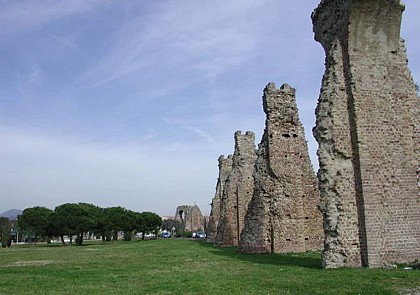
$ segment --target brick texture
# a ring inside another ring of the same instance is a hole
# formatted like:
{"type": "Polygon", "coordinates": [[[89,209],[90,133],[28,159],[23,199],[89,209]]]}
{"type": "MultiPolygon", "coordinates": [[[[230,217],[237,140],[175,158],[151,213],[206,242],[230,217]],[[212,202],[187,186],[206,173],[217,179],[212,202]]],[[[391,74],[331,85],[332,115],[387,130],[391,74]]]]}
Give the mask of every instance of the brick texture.
{"type": "Polygon", "coordinates": [[[420,258],[420,197],[416,172],[419,162],[419,98],[416,93],[414,83],[408,68],[404,42],[399,38],[403,7],[398,0],[347,0],[343,1],[323,0],[312,15],[316,40],[322,44],[326,54],[326,67],[316,112],[317,120],[314,134],[319,144],[318,152],[320,167],[318,174],[326,240],[323,255],[323,266],[327,268],[340,267],[385,267],[394,263],[404,263],[420,258]]]}
{"type": "Polygon", "coordinates": [[[220,217],[221,206],[221,202],[224,186],[225,188],[226,181],[232,170],[232,155],[229,155],[226,159],[223,154],[218,158],[219,166],[219,175],[216,186],[216,190],[215,195],[212,200],[211,207],[211,212],[209,217],[209,221],[207,227],[207,242],[213,243],[216,241],[217,229],[220,217]]]}
{"type": "Polygon", "coordinates": [[[221,200],[221,206],[219,223],[217,229],[216,244],[222,246],[237,246],[240,239],[240,234],[244,226],[244,219],[248,206],[253,194],[254,188],[253,171],[256,158],[255,139],[255,134],[249,130],[243,135],[240,130],[234,134],[235,144],[234,152],[232,158],[232,170],[225,182],[221,200]]]}
{"type": "Polygon", "coordinates": [[[258,151],[258,156],[255,167],[254,178],[255,191],[248,208],[245,220],[245,227],[241,234],[240,251],[251,253],[284,252],[303,252],[309,250],[321,250],[323,241],[322,217],[318,207],[320,199],[316,177],[308,155],[308,149],[304,134],[304,130],[299,118],[295,97],[295,90],[285,83],[279,90],[274,83],[269,83],[264,90],[263,100],[264,110],[266,114],[266,127],[258,151]]]}

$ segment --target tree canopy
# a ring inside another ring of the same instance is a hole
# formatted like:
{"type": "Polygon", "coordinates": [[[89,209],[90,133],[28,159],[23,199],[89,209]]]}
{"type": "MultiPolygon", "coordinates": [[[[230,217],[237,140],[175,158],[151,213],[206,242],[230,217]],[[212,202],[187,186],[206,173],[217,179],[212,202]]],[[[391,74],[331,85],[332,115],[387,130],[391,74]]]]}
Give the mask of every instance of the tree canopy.
{"type": "Polygon", "coordinates": [[[92,204],[82,203],[66,203],[56,207],[54,211],[44,207],[26,208],[18,218],[18,227],[30,237],[37,239],[39,237],[60,237],[64,245],[64,236],[68,236],[72,245],[72,236],[77,235],[76,244],[82,245],[86,233],[100,235],[104,241],[110,241],[112,236],[117,241],[119,232],[124,232],[124,240],[130,240],[134,231],[142,232],[144,238],[144,233],[158,231],[162,223],[160,216],[152,212],[145,212],[139,213],[120,207],[101,208],[92,204]]]}
{"type": "Polygon", "coordinates": [[[57,230],[63,234],[67,234],[68,236],[77,235],[77,244],[81,245],[83,242],[83,237],[86,232],[95,230],[97,227],[99,218],[101,213],[100,208],[92,204],[82,203],[66,203],[55,208],[55,216],[54,225],[57,230]]]}
{"type": "Polygon", "coordinates": [[[0,241],[3,248],[7,247],[5,246],[10,246],[11,239],[10,234],[10,222],[8,218],[4,217],[0,217],[0,241]]]}
{"type": "Polygon", "coordinates": [[[176,231],[182,231],[182,225],[180,221],[179,220],[171,219],[167,219],[163,221],[162,225],[162,229],[164,229],[170,231],[173,229],[171,228],[175,228],[176,231]]]}
{"type": "Polygon", "coordinates": [[[36,243],[38,237],[43,237],[47,236],[50,219],[53,211],[47,208],[36,206],[38,207],[26,208],[18,218],[18,227],[22,230],[26,232],[29,237],[33,238],[36,243]]]}
{"type": "Polygon", "coordinates": [[[146,232],[152,232],[156,234],[157,232],[160,228],[162,224],[162,220],[160,216],[152,212],[142,212],[144,213],[140,213],[137,217],[137,221],[136,228],[139,232],[141,232],[142,234],[143,240],[146,232]]]}
{"type": "Polygon", "coordinates": [[[111,231],[114,240],[118,240],[118,232],[121,231],[130,232],[130,237],[135,225],[135,218],[131,211],[121,207],[110,207],[104,209],[103,214],[103,220],[105,220],[107,230],[111,231]]]}

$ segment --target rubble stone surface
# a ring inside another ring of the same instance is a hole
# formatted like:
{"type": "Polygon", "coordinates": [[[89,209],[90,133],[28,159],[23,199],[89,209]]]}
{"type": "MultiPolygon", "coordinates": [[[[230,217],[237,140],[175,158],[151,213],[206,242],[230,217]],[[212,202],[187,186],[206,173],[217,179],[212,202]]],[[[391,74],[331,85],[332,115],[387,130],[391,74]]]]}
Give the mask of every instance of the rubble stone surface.
{"type": "Polygon", "coordinates": [[[205,219],[202,214],[200,208],[196,205],[191,206],[187,205],[183,205],[177,207],[175,215],[175,220],[181,222],[182,227],[183,231],[195,232],[196,231],[203,231],[205,228],[205,219]]]}
{"type": "Polygon", "coordinates": [[[209,221],[207,227],[207,242],[214,243],[216,239],[218,223],[220,218],[221,202],[223,191],[226,181],[232,170],[232,155],[228,155],[226,159],[223,154],[218,159],[219,165],[218,163],[219,171],[219,175],[216,186],[216,190],[215,195],[212,200],[211,207],[211,212],[209,217],[209,221]]]}
{"type": "Polygon", "coordinates": [[[279,90],[274,83],[270,83],[264,88],[263,101],[264,111],[266,115],[266,127],[259,148],[254,173],[254,194],[248,208],[245,220],[245,227],[241,234],[240,251],[252,253],[289,252],[303,252],[309,250],[321,250],[323,242],[322,217],[318,207],[320,199],[316,176],[309,158],[307,143],[304,134],[304,129],[299,119],[297,106],[295,98],[295,90],[285,83],[279,90]]]}
{"type": "Polygon", "coordinates": [[[234,134],[235,144],[234,153],[232,157],[232,170],[225,182],[222,195],[221,202],[220,218],[218,223],[216,239],[215,243],[220,246],[237,246],[240,239],[240,234],[243,228],[245,215],[249,202],[252,197],[254,189],[253,171],[256,158],[255,139],[255,134],[249,130],[243,135],[240,130],[234,134]]]}
{"type": "Polygon", "coordinates": [[[316,113],[317,120],[314,134],[319,144],[318,152],[320,168],[318,175],[326,238],[323,254],[323,266],[327,268],[344,267],[382,267],[396,263],[406,263],[420,258],[420,203],[419,188],[416,173],[420,161],[419,126],[419,102],[414,83],[408,68],[404,41],[400,39],[400,28],[404,6],[397,0],[323,0],[312,15],[315,37],[322,45],[326,54],[326,67],[316,113]]]}

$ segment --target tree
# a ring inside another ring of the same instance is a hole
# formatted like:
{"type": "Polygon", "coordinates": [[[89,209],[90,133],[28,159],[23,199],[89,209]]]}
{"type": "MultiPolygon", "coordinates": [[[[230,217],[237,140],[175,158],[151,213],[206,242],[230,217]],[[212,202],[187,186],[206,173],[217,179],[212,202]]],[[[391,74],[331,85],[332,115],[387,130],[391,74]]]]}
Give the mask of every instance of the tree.
{"type": "Polygon", "coordinates": [[[130,211],[132,210],[127,210],[126,213],[123,224],[124,238],[125,241],[130,241],[132,238],[132,234],[134,230],[136,227],[138,212],[130,211]]]}
{"type": "Polygon", "coordinates": [[[65,227],[65,222],[59,214],[58,215],[56,211],[54,211],[50,217],[50,220],[48,228],[48,236],[55,237],[60,237],[62,244],[65,245],[64,234],[65,236],[68,232],[68,231],[65,227]]]}
{"type": "Polygon", "coordinates": [[[100,213],[96,230],[101,236],[103,241],[111,241],[112,237],[112,229],[111,229],[109,217],[106,211],[107,208],[100,208],[100,213]]]}
{"type": "Polygon", "coordinates": [[[5,217],[0,217],[0,239],[1,245],[3,248],[10,247],[11,243],[11,238],[10,229],[11,231],[10,223],[9,219],[5,217]]]}
{"type": "Polygon", "coordinates": [[[90,231],[94,231],[97,228],[101,210],[100,208],[92,204],[82,203],[77,204],[81,207],[83,212],[80,221],[78,228],[78,234],[79,232],[78,240],[78,244],[81,245],[83,241],[84,234],[90,231]]]}
{"type": "Polygon", "coordinates": [[[165,219],[162,224],[162,228],[163,230],[172,231],[172,228],[175,228],[175,231],[181,232],[182,230],[182,225],[180,221],[173,219],[165,219]]]}
{"type": "Polygon", "coordinates": [[[152,212],[143,212],[137,215],[136,227],[137,231],[142,233],[142,239],[144,239],[146,233],[151,232],[157,234],[162,224],[162,220],[160,216],[152,212]]]}
{"type": "Polygon", "coordinates": [[[97,227],[100,213],[100,209],[96,206],[92,204],[82,203],[68,203],[56,207],[55,209],[54,226],[61,235],[67,234],[70,238],[70,243],[72,243],[72,236],[77,234],[77,244],[82,246],[84,234],[91,230],[93,230],[97,227]]]}
{"type": "Polygon", "coordinates": [[[102,236],[103,241],[110,241],[112,236],[113,241],[118,239],[118,232],[123,231],[125,240],[131,240],[132,233],[136,226],[137,216],[139,213],[128,210],[122,207],[111,207],[102,209],[100,219],[99,217],[98,229],[102,236]]]}
{"type": "Polygon", "coordinates": [[[129,223],[129,217],[127,217],[127,211],[125,208],[121,207],[110,207],[104,209],[104,213],[103,220],[105,224],[105,228],[111,232],[114,240],[116,241],[118,238],[118,232],[123,230],[127,227],[127,223],[129,223]]]}
{"type": "Polygon", "coordinates": [[[34,239],[36,244],[38,237],[46,237],[47,235],[51,216],[53,211],[47,208],[38,206],[36,207],[28,208],[23,211],[21,215],[18,216],[18,221],[17,226],[22,230],[30,237],[34,239]]]}

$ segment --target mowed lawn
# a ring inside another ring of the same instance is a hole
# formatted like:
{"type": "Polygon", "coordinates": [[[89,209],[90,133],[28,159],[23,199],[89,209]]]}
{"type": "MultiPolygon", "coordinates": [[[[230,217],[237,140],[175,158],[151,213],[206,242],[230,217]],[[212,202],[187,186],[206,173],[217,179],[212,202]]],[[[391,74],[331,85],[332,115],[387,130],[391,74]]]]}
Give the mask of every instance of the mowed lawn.
{"type": "Polygon", "coordinates": [[[0,249],[0,294],[399,294],[410,294],[409,290],[420,289],[420,271],[397,269],[388,270],[368,269],[348,269],[324,270],[320,268],[320,253],[292,254],[260,254],[256,255],[236,253],[236,248],[218,248],[200,241],[181,239],[158,239],[149,241],[115,242],[106,243],[98,242],[88,242],[82,246],[60,246],[56,245],[18,246],[7,249],[0,249]]]}

